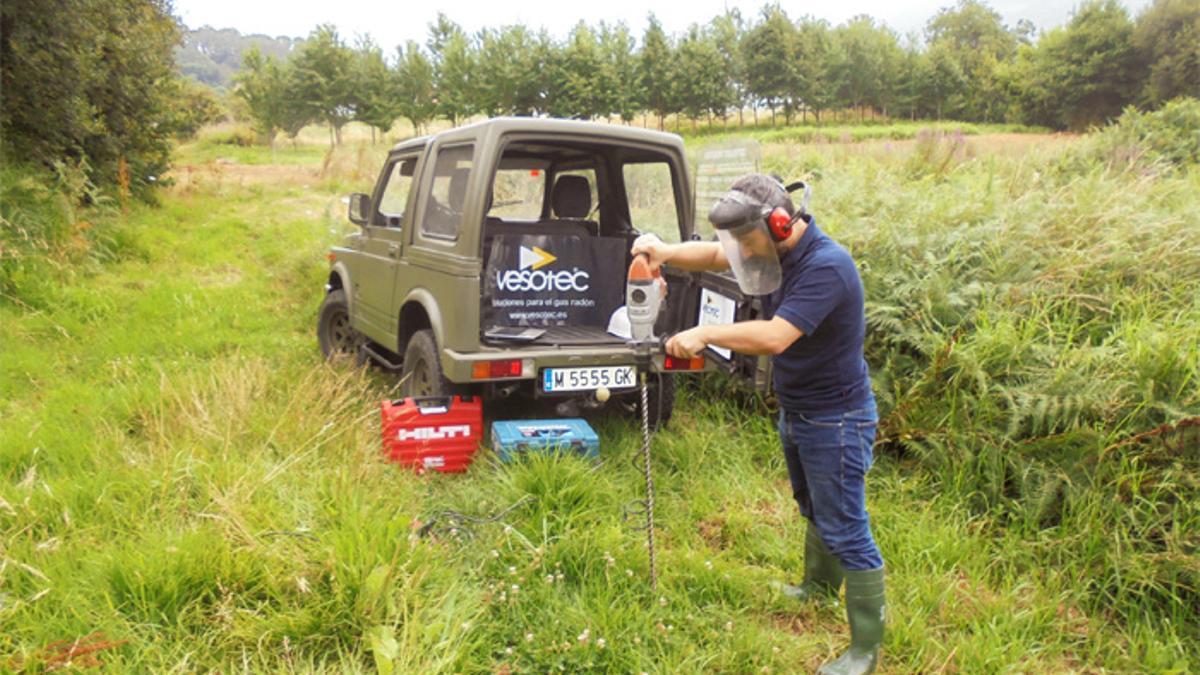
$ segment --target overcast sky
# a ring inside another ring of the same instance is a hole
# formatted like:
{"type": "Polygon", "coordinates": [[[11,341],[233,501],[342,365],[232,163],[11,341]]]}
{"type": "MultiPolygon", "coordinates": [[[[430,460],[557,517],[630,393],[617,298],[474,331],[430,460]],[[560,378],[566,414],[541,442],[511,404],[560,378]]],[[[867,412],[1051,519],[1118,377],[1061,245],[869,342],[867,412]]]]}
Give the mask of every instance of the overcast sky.
{"type": "MultiPolygon", "coordinates": [[[[536,3],[518,0],[446,0],[436,3],[381,2],[377,0],[291,0],[287,2],[244,0],[175,0],[175,11],[190,29],[207,24],[217,28],[233,27],[244,33],[261,33],[273,36],[306,36],[317,23],[333,23],[347,40],[365,32],[387,49],[413,38],[424,44],[428,25],[440,10],[469,31],[510,24],[547,28],[554,36],[563,37],[580,19],[589,23],[625,21],[639,37],[645,26],[647,14],[652,5],[644,0],[605,0],[578,4],[571,2],[536,3]]],[[[804,3],[782,2],[784,8],[792,18],[811,14],[836,24],[858,14],[868,14],[902,33],[920,30],[937,9],[952,4],[954,0],[840,0],[836,2],[804,3]]],[[[755,17],[764,3],[733,0],[692,0],[652,7],[668,32],[679,33],[692,23],[705,22],[729,8],[738,8],[744,17],[755,17]]],[[[989,3],[1010,26],[1025,17],[1042,30],[1067,21],[1078,3],[1070,0],[995,0],[989,3]]],[[[1135,16],[1150,0],[1122,0],[1135,16]]]]}

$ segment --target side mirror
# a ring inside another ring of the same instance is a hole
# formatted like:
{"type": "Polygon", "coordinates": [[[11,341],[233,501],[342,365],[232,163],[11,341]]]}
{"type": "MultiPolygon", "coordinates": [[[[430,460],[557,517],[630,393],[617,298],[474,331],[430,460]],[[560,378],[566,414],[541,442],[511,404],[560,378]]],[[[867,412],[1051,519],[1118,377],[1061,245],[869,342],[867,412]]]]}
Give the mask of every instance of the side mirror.
{"type": "Polygon", "coordinates": [[[350,221],[355,224],[361,226],[367,225],[371,208],[369,195],[362,193],[355,193],[350,195],[349,200],[348,216],[350,221]]]}

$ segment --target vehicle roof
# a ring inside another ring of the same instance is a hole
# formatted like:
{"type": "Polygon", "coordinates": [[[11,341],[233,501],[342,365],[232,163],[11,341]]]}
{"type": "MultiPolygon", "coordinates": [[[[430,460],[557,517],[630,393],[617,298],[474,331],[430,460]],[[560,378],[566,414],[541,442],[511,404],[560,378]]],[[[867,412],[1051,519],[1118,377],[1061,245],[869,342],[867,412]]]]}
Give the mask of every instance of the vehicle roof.
{"type": "MultiPolygon", "coordinates": [[[[573,120],[529,117],[496,117],[462,127],[451,129],[441,133],[461,132],[465,129],[477,129],[482,137],[490,131],[496,134],[513,133],[543,133],[554,135],[591,136],[598,140],[608,141],[646,143],[683,147],[682,138],[675,134],[630,126],[573,120]]],[[[423,136],[402,141],[393,147],[393,151],[425,145],[433,136],[423,136]]]]}
{"type": "Polygon", "coordinates": [[[396,151],[425,145],[432,137],[430,134],[403,140],[395,144],[391,149],[392,152],[396,151]]]}

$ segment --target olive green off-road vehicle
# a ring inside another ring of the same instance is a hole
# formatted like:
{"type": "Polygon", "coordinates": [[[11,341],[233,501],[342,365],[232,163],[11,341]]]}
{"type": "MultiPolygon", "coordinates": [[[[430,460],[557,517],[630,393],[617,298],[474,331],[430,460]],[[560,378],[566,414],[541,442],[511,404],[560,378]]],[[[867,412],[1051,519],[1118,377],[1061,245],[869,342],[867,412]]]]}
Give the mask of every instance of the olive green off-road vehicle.
{"type": "MultiPolygon", "coordinates": [[[[600,406],[597,390],[609,389],[613,401],[629,403],[638,380],[633,351],[612,327],[618,324],[631,243],[641,233],[652,232],[669,242],[692,238],[695,207],[682,140],[676,135],[615,125],[530,118],[500,118],[397,144],[391,151],[371,194],[353,194],[349,201],[349,218],[362,229],[331,250],[327,292],[318,317],[320,350],[328,357],[342,354],[399,371],[406,396],[442,396],[466,391],[499,398],[516,394],[558,398],[561,406],[600,406]]],[[[725,305],[724,321],[745,318],[755,310],[728,276],[664,270],[669,290],[654,333],[668,335],[696,324],[714,302],[725,305]]],[[[651,377],[653,416],[668,419],[675,395],[671,376],[651,377]]],[[[717,365],[763,379],[758,362],[713,355],[717,365]]]]}

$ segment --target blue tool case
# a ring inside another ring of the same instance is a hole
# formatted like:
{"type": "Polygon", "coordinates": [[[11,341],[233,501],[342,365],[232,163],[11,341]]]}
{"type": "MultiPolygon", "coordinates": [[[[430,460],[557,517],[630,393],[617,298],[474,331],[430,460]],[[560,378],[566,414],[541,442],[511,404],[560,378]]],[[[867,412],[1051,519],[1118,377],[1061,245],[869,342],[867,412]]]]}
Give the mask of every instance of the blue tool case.
{"type": "Polygon", "coordinates": [[[492,446],[501,461],[508,462],[528,452],[574,452],[589,458],[599,457],[599,437],[585,420],[576,418],[563,419],[508,420],[493,422],[491,428],[492,446]]]}

